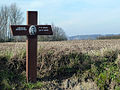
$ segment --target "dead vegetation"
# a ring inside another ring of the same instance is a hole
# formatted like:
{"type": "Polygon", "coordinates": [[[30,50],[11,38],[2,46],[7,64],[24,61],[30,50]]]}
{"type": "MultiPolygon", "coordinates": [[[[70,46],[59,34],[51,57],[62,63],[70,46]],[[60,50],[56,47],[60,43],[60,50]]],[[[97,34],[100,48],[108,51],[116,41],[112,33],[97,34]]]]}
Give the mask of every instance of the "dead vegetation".
{"type": "MultiPolygon", "coordinates": [[[[84,52],[88,52],[92,50],[99,50],[104,48],[113,49],[120,49],[120,40],[78,40],[74,41],[64,41],[58,42],[60,41],[48,42],[38,42],[38,53],[40,48],[41,50],[41,48],[45,50],[50,49],[54,49],[57,51],[55,52],[64,51],[69,51],[84,52]]],[[[24,51],[26,47],[26,43],[16,42],[14,43],[0,43],[0,53],[5,51],[9,51],[15,53],[19,51],[24,49],[24,51]]]]}
{"type": "MultiPolygon", "coordinates": [[[[79,40],[77,41],[71,41],[51,42],[38,42],[38,48],[37,67],[38,81],[42,82],[48,85],[46,85],[42,88],[50,88],[54,90],[55,88],[60,89],[72,89],[77,88],[86,89],[84,85],[84,84],[90,86],[96,86],[91,88],[93,89],[97,89],[96,88],[109,90],[110,89],[118,89],[120,88],[119,83],[120,85],[119,74],[120,76],[119,69],[120,71],[119,66],[120,44],[120,40],[79,40]],[[74,81],[75,80],[71,80],[75,78],[73,77],[78,78],[74,81]],[[87,84],[93,83],[93,85],[89,85],[87,84]]],[[[15,70],[15,66],[18,67],[18,71],[19,69],[22,74],[25,72],[25,58],[26,52],[25,54],[26,43],[23,43],[18,42],[14,43],[0,43],[0,56],[4,56],[8,59],[11,66],[17,73],[17,70],[15,70]]],[[[7,64],[8,66],[9,68],[9,64],[7,64]]]]}

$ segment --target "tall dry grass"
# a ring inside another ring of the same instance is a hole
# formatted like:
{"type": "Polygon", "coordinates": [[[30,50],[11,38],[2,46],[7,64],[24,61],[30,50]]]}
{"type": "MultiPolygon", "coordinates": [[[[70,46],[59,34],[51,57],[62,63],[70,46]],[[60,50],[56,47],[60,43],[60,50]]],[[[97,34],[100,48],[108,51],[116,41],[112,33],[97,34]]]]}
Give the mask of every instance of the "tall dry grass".
{"type": "MultiPolygon", "coordinates": [[[[38,78],[41,80],[54,80],[56,79],[61,80],[69,78],[73,76],[74,75],[79,76],[77,77],[84,75],[84,79],[92,79],[97,84],[100,89],[112,88],[110,84],[114,82],[118,76],[113,75],[115,78],[112,77],[111,74],[107,75],[111,77],[103,77],[103,75],[107,76],[106,73],[106,72],[110,73],[107,70],[115,71],[116,72],[120,75],[118,71],[119,69],[119,65],[120,45],[120,40],[77,40],[75,41],[65,41],[57,42],[59,41],[53,42],[38,42],[38,49],[37,62],[37,66],[38,78]],[[102,78],[104,82],[103,83],[99,82],[99,79],[102,78]],[[112,79],[110,78],[113,78],[113,81],[107,82],[112,79]],[[108,85],[109,84],[107,88],[106,81],[108,85]],[[107,66],[111,67],[110,68],[106,67],[107,66]],[[99,72],[96,74],[94,73],[99,72]],[[104,65],[106,65],[105,66],[101,66],[104,65]]],[[[6,56],[8,60],[9,63],[8,66],[11,65],[11,67],[17,67],[15,68],[13,68],[17,73],[16,68],[18,68],[18,71],[19,69],[21,73],[25,73],[26,46],[26,43],[16,42],[12,43],[0,43],[0,56],[6,56]]],[[[119,88],[119,78],[118,81],[114,86],[113,84],[114,88],[117,87],[119,88]]]]}

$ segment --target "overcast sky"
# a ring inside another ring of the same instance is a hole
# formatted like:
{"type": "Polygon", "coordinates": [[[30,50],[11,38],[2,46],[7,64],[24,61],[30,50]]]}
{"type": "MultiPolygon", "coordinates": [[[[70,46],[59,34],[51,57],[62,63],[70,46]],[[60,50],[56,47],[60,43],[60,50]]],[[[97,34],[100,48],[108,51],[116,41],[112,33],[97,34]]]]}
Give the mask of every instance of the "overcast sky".
{"type": "Polygon", "coordinates": [[[60,27],[64,29],[64,30],[68,36],[78,35],[93,34],[120,34],[120,0],[0,0],[0,6],[5,4],[8,5],[12,3],[16,3],[18,6],[24,13],[25,20],[23,24],[26,24],[26,11],[31,10],[33,10],[38,11],[40,24],[49,24],[54,23],[55,25],[60,27]]]}

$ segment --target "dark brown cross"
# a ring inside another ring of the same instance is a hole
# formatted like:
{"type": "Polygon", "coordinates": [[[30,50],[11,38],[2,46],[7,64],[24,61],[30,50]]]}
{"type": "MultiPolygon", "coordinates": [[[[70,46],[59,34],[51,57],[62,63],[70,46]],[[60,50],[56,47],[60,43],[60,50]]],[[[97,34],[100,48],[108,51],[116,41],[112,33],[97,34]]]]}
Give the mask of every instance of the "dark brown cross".
{"type": "Polygon", "coordinates": [[[11,25],[11,28],[13,36],[19,36],[26,35],[27,37],[26,43],[27,41],[26,50],[26,76],[27,82],[36,82],[37,72],[37,67],[36,69],[37,65],[37,35],[52,35],[53,33],[51,27],[51,25],[37,25],[37,11],[27,11],[27,25],[11,25]]]}

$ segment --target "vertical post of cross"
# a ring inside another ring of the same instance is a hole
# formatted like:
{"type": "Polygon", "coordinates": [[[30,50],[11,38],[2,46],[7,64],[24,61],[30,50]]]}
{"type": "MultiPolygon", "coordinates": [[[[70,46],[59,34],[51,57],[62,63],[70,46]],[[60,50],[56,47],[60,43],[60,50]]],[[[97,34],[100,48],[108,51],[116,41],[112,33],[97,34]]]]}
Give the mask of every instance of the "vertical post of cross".
{"type": "MultiPolygon", "coordinates": [[[[27,44],[26,49],[26,76],[27,82],[30,82],[35,83],[36,82],[37,72],[37,35],[28,35],[27,37],[26,44],[27,42],[26,46],[27,44]]],[[[27,24],[30,25],[37,25],[37,11],[28,11],[27,14],[27,24]]]]}

